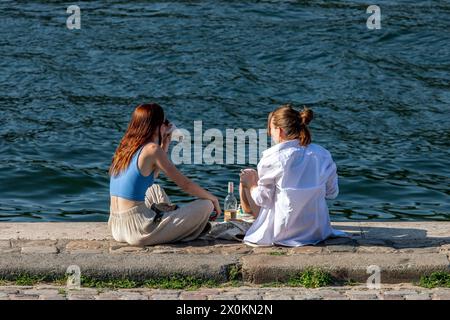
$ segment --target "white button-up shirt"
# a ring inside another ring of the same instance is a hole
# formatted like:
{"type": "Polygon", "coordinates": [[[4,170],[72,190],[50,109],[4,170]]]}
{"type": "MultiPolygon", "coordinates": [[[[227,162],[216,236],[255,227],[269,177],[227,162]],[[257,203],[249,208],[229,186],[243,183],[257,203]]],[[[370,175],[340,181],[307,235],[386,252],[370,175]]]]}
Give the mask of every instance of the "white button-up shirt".
{"type": "Polygon", "coordinates": [[[343,231],[334,230],[331,226],[326,199],[334,199],[339,193],[337,169],[329,151],[317,144],[310,144],[306,147],[300,146],[299,140],[290,140],[275,145],[263,152],[262,157],[257,166],[259,178],[257,187],[252,189],[251,195],[256,204],[261,207],[258,217],[247,232],[244,241],[250,244],[263,245],[301,246],[311,244],[315,244],[331,236],[347,236],[343,231]]]}

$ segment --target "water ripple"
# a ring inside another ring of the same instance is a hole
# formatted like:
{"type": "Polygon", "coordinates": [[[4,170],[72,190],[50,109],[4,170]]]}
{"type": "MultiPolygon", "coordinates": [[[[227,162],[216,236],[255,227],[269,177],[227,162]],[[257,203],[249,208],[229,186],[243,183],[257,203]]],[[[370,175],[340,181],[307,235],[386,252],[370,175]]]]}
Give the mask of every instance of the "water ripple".
{"type": "MultiPolygon", "coordinates": [[[[265,128],[267,113],[280,103],[308,104],[317,114],[311,126],[314,141],[329,149],[338,165],[340,194],[338,198],[329,202],[332,220],[377,219],[426,220],[450,220],[450,152],[450,120],[448,113],[450,102],[450,2],[381,1],[382,29],[375,32],[368,31],[365,25],[367,4],[357,0],[341,1],[170,1],[166,2],[138,1],[131,3],[123,0],[82,2],[82,30],[72,31],[65,29],[66,1],[38,1],[28,2],[9,0],[0,2],[0,16],[3,26],[0,33],[0,220],[17,221],[106,221],[109,207],[107,170],[113,153],[125,129],[134,106],[140,102],[157,101],[165,107],[168,117],[181,126],[192,130],[193,120],[203,120],[203,128],[265,128]]],[[[179,169],[223,199],[227,180],[237,182],[240,165],[207,166],[183,165],[179,169]]],[[[162,175],[160,180],[174,201],[185,202],[191,200],[162,175]]]]}

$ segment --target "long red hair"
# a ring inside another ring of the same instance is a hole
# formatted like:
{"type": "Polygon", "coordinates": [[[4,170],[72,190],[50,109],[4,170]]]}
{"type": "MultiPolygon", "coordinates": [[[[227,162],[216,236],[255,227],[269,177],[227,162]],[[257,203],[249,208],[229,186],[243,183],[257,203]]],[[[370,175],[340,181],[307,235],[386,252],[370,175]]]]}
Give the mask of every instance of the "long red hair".
{"type": "Polygon", "coordinates": [[[150,142],[155,133],[164,121],[164,112],[161,106],[155,103],[150,103],[148,104],[144,104],[137,106],[133,113],[127,129],[119,145],[116,150],[112,160],[112,163],[109,170],[109,174],[115,176],[119,174],[128,167],[132,157],[137,150],[146,143],[150,142]]]}

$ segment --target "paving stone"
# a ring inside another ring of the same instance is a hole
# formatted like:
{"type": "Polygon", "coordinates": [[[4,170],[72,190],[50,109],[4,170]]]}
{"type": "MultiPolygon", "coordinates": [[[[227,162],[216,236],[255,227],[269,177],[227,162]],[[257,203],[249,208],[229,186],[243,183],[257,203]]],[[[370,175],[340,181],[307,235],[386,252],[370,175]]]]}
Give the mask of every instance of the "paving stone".
{"type": "Polygon", "coordinates": [[[94,298],[97,300],[118,300],[121,298],[121,294],[118,292],[113,291],[109,291],[107,292],[100,293],[94,298]]]}
{"type": "Polygon", "coordinates": [[[249,295],[243,294],[239,294],[237,295],[236,296],[237,300],[262,300],[262,295],[249,295]]]}
{"type": "Polygon", "coordinates": [[[211,245],[215,248],[232,247],[242,246],[246,246],[245,244],[239,243],[239,244],[235,241],[231,241],[223,240],[225,241],[218,240],[216,241],[210,242],[210,246],[211,245]]]}
{"type": "Polygon", "coordinates": [[[432,295],[432,299],[435,300],[450,300],[450,288],[448,289],[438,289],[433,291],[432,295]]]}
{"type": "Polygon", "coordinates": [[[354,245],[357,243],[355,239],[344,237],[341,237],[337,238],[331,238],[326,240],[320,243],[326,246],[337,245],[354,245]]]}
{"type": "Polygon", "coordinates": [[[68,294],[67,297],[68,300],[95,300],[95,296],[93,295],[83,295],[85,294],[80,295],[72,294],[68,294]]]}
{"type": "Polygon", "coordinates": [[[220,248],[219,252],[222,254],[226,255],[241,254],[247,254],[251,252],[252,252],[253,248],[248,246],[244,246],[240,245],[241,246],[233,246],[220,248]]]}
{"type": "Polygon", "coordinates": [[[62,289],[66,290],[67,293],[80,294],[98,294],[106,291],[110,289],[102,288],[98,288],[84,287],[82,286],[78,288],[71,288],[66,286],[62,286],[62,289]]]}
{"type": "Polygon", "coordinates": [[[223,291],[222,290],[210,288],[201,288],[194,292],[201,294],[210,295],[214,295],[219,294],[223,291]]]}
{"type": "Polygon", "coordinates": [[[152,301],[153,300],[178,300],[179,298],[179,296],[178,295],[168,294],[167,295],[163,294],[155,294],[151,296],[152,301]]]}
{"type": "Polygon", "coordinates": [[[388,295],[380,294],[379,297],[380,300],[405,300],[405,297],[401,295],[388,295]]]}
{"type": "Polygon", "coordinates": [[[58,295],[58,290],[50,289],[35,289],[36,288],[32,289],[24,290],[22,292],[23,294],[34,295],[47,295],[51,296],[54,295],[58,295]]]}
{"type": "Polygon", "coordinates": [[[25,222],[8,222],[0,224],[0,238],[3,239],[111,239],[111,235],[107,227],[107,222],[25,222]]]}
{"type": "Polygon", "coordinates": [[[73,241],[70,241],[66,246],[66,251],[70,253],[100,253],[104,252],[108,249],[109,243],[106,241],[102,241],[82,240],[77,240],[73,241]]]}
{"type": "Polygon", "coordinates": [[[40,295],[39,298],[39,300],[67,300],[67,298],[65,296],[61,295],[40,295]]]}
{"type": "Polygon", "coordinates": [[[43,247],[56,246],[57,242],[57,240],[19,240],[15,242],[16,245],[20,247],[43,247]]]}
{"type": "Polygon", "coordinates": [[[19,247],[14,247],[8,248],[4,247],[6,248],[0,248],[0,254],[6,254],[19,253],[21,252],[21,248],[19,247]]]}
{"type": "MultiPolygon", "coordinates": [[[[211,244],[209,240],[201,239],[196,239],[196,240],[185,242],[177,243],[173,243],[171,246],[178,248],[189,247],[201,247],[210,246],[210,244],[211,244]]],[[[236,244],[236,242],[233,243],[236,244]]]]}
{"type": "Polygon", "coordinates": [[[200,294],[192,292],[185,292],[180,294],[180,300],[207,300],[207,295],[203,294],[200,294]]]}
{"type": "Polygon", "coordinates": [[[329,296],[331,297],[326,296],[322,296],[322,300],[350,300],[350,298],[345,295],[340,295],[338,296],[329,296]]]}
{"type": "Polygon", "coordinates": [[[357,247],[357,252],[366,253],[392,253],[397,252],[397,250],[393,248],[389,247],[379,246],[359,246],[361,247],[357,247]]]}
{"type": "Polygon", "coordinates": [[[429,248],[410,248],[398,249],[397,252],[400,253],[418,253],[416,254],[425,253],[435,253],[440,252],[440,247],[431,247],[429,248]]]}
{"type": "Polygon", "coordinates": [[[9,240],[0,240],[0,249],[10,249],[11,247],[11,241],[9,240]]]}
{"type": "Polygon", "coordinates": [[[109,252],[113,254],[132,253],[142,253],[150,251],[145,247],[131,246],[111,246],[109,250],[109,252]]]}
{"type": "Polygon", "coordinates": [[[57,254],[59,251],[57,247],[55,246],[27,246],[21,248],[21,253],[24,254],[57,254]]]}
{"type": "Polygon", "coordinates": [[[58,253],[58,249],[56,246],[57,241],[55,240],[44,240],[24,241],[20,240],[22,241],[18,241],[18,245],[21,249],[21,253],[24,254],[54,254],[58,253]]]}
{"type": "Polygon", "coordinates": [[[291,299],[286,299],[289,300],[322,300],[322,297],[320,295],[314,294],[307,294],[303,295],[297,295],[289,297],[291,299]]]}
{"type": "Polygon", "coordinates": [[[172,289],[152,289],[152,292],[155,294],[172,295],[174,295],[179,296],[183,291],[184,290],[172,289]]]}
{"type": "Polygon", "coordinates": [[[48,284],[42,283],[44,284],[38,284],[33,287],[34,289],[39,290],[53,290],[57,291],[62,288],[61,287],[61,286],[54,285],[48,284]]]}
{"type": "Polygon", "coordinates": [[[149,300],[149,297],[145,295],[137,293],[133,294],[129,293],[121,293],[120,300],[149,300]]]}
{"type": "Polygon", "coordinates": [[[18,288],[16,287],[12,287],[6,286],[8,287],[2,286],[0,286],[0,292],[7,294],[18,294],[22,291],[18,288]]]}
{"type": "Polygon", "coordinates": [[[292,274],[303,271],[307,268],[316,267],[320,267],[326,270],[336,270],[336,273],[345,273],[347,277],[361,282],[368,280],[367,269],[370,265],[378,265],[382,271],[382,279],[384,283],[393,283],[417,278],[421,274],[447,269],[449,264],[447,256],[438,253],[428,254],[395,254],[334,252],[336,253],[310,255],[304,259],[294,256],[289,255],[268,257],[264,255],[246,255],[241,258],[243,280],[257,284],[268,283],[283,280],[289,278],[288,271],[292,274]]]}
{"type": "Polygon", "coordinates": [[[354,252],[356,251],[356,247],[352,245],[329,245],[325,247],[328,252],[354,252]]]}
{"type": "Polygon", "coordinates": [[[184,253],[186,252],[182,250],[184,249],[176,248],[168,248],[164,249],[160,248],[162,249],[152,249],[151,252],[153,254],[169,254],[180,253],[184,253]]]}
{"type": "Polygon", "coordinates": [[[240,289],[236,289],[238,290],[229,291],[232,293],[247,296],[257,296],[265,294],[265,292],[269,292],[261,289],[255,290],[240,289]]]}
{"type": "Polygon", "coordinates": [[[206,254],[213,253],[213,249],[210,247],[189,247],[185,248],[186,252],[192,254],[206,254]]]}
{"type": "MultiPolygon", "coordinates": [[[[431,231],[430,224],[426,223],[418,222],[406,222],[396,221],[391,223],[387,222],[380,222],[368,221],[366,222],[360,222],[359,225],[363,233],[363,237],[367,239],[374,239],[403,240],[407,240],[414,239],[423,240],[433,235],[431,235],[425,231],[431,231]],[[395,224],[395,227],[392,225],[395,224]],[[424,227],[426,228],[424,231],[424,227]]],[[[436,225],[432,223],[431,225],[436,225]]]]}
{"type": "Polygon", "coordinates": [[[213,300],[237,300],[237,299],[236,295],[232,294],[222,294],[220,295],[214,296],[213,300]]]}
{"type": "Polygon", "coordinates": [[[389,246],[387,242],[385,240],[379,239],[358,239],[356,240],[359,246],[378,246],[387,247],[389,246]]]}
{"type": "Polygon", "coordinates": [[[388,300],[403,300],[406,295],[416,295],[417,293],[416,291],[410,290],[388,290],[390,291],[386,291],[380,292],[379,296],[381,299],[388,300]]]}
{"type": "Polygon", "coordinates": [[[100,289],[88,288],[81,287],[80,289],[69,289],[63,288],[66,292],[67,294],[76,295],[85,295],[89,296],[90,295],[92,296],[97,295],[102,292],[104,292],[100,289]]]}
{"type": "Polygon", "coordinates": [[[322,253],[323,251],[323,247],[317,246],[302,246],[300,247],[296,247],[289,250],[289,254],[315,254],[322,253]]]}
{"type": "Polygon", "coordinates": [[[122,293],[139,294],[147,293],[151,291],[153,291],[154,290],[146,287],[139,287],[137,288],[133,288],[125,289],[127,288],[117,290],[122,293]]]}
{"type": "Polygon", "coordinates": [[[417,293],[415,294],[405,295],[405,299],[408,300],[430,300],[431,298],[429,293],[417,293]]]}
{"type": "Polygon", "coordinates": [[[436,247],[440,247],[441,245],[441,240],[435,239],[421,239],[420,241],[402,240],[393,240],[392,242],[392,246],[397,249],[418,249],[422,248],[424,249],[436,247]]]}
{"type": "Polygon", "coordinates": [[[332,290],[320,289],[312,292],[314,293],[312,294],[316,294],[321,296],[325,299],[342,298],[347,298],[344,294],[339,292],[340,291],[332,290]]]}
{"type": "Polygon", "coordinates": [[[263,300],[293,300],[293,298],[292,296],[284,295],[276,295],[268,294],[270,295],[265,295],[263,296],[263,300]]]}
{"type": "Polygon", "coordinates": [[[345,294],[352,300],[377,300],[378,298],[377,294],[372,292],[362,291],[347,291],[345,294]]]}
{"type": "Polygon", "coordinates": [[[289,249],[273,247],[256,247],[258,248],[253,248],[252,251],[255,254],[279,254],[277,253],[287,254],[289,249]]]}
{"type": "Polygon", "coordinates": [[[213,300],[309,300],[313,299],[334,300],[367,300],[374,299],[401,300],[405,299],[409,300],[450,299],[450,289],[445,288],[429,289],[414,286],[409,283],[391,285],[385,284],[378,290],[368,290],[362,285],[354,287],[340,287],[336,286],[313,289],[286,287],[247,287],[204,288],[195,291],[185,290],[155,289],[144,288],[124,289],[120,290],[84,288],[80,290],[67,290],[67,295],[59,293],[64,288],[53,286],[44,286],[40,289],[31,287],[19,292],[15,286],[0,286],[0,300],[6,300],[10,299],[19,300],[29,299],[50,300],[137,300],[213,300]]]}
{"type": "Polygon", "coordinates": [[[34,295],[16,294],[11,294],[13,295],[9,295],[9,299],[12,300],[37,300],[39,299],[39,295],[34,295]]]}

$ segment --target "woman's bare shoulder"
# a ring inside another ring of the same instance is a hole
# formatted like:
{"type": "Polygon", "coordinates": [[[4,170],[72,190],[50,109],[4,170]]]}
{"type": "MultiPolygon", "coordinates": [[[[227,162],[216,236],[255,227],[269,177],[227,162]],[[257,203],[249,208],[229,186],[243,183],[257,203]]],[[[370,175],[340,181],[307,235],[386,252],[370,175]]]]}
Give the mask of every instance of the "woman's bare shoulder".
{"type": "Polygon", "coordinates": [[[157,153],[161,148],[158,144],[151,142],[149,143],[148,143],[143,147],[142,151],[146,156],[151,155],[153,155],[157,153]]]}

